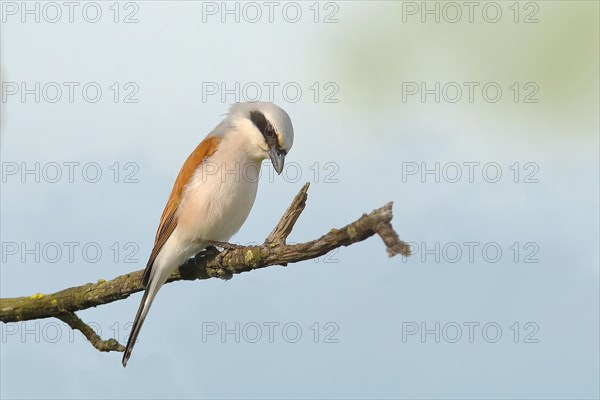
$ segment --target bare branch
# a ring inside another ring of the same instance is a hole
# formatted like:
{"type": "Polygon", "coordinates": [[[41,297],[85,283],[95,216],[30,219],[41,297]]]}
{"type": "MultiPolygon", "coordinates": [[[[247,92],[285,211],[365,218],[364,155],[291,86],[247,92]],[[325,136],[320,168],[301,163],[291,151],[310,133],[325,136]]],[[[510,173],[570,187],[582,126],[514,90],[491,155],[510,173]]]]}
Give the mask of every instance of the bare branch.
{"type": "Polygon", "coordinates": [[[70,326],[74,330],[79,330],[96,349],[103,352],[116,351],[124,353],[125,347],[118,343],[116,339],[102,340],[90,326],[86,324],[74,313],[57,314],[56,317],[70,326]]]}
{"type": "Polygon", "coordinates": [[[265,244],[279,244],[284,243],[291,232],[298,218],[305,208],[307,197],[307,192],[310,184],[306,183],[301,189],[292,202],[292,203],[285,212],[277,225],[265,241],[265,244]]]}
{"type": "MultiPolygon", "coordinates": [[[[393,216],[391,202],[380,208],[339,229],[332,229],[318,239],[303,243],[290,245],[286,244],[286,240],[305,207],[309,185],[305,184],[274,229],[262,245],[233,247],[227,249],[220,253],[213,248],[203,251],[187,262],[174,272],[167,282],[214,278],[229,279],[236,274],[275,265],[285,265],[319,257],[337,248],[357,243],[377,234],[382,238],[390,257],[401,254],[407,257],[410,253],[408,244],[399,239],[391,224],[393,216]]],[[[70,288],[48,295],[38,294],[26,297],[10,298],[0,298],[0,321],[5,323],[53,317],[61,319],[75,329],[80,330],[97,349],[103,351],[122,351],[122,346],[113,339],[106,341],[101,340],[90,327],[78,318],[74,312],[124,299],[135,293],[143,290],[142,283],[143,270],[119,276],[109,281],[100,281],[70,288]]]]}

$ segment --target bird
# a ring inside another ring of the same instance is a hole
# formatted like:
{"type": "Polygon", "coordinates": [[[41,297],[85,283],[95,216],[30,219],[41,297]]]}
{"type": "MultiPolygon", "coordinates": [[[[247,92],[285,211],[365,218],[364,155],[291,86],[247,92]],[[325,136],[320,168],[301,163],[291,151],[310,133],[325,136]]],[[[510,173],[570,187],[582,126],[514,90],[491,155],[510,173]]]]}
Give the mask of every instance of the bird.
{"type": "Polygon", "coordinates": [[[178,174],[160,220],[154,243],[142,280],[144,291],[122,359],[123,368],[127,365],[141,328],[158,291],[172,273],[188,259],[216,242],[226,243],[241,228],[253,206],[257,192],[259,172],[263,160],[270,159],[274,169],[279,176],[284,168],[285,158],[293,144],[294,133],[290,116],[281,108],[272,102],[238,102],[231,106],[226,116],[199,144],[185,161],[178,174]]]}

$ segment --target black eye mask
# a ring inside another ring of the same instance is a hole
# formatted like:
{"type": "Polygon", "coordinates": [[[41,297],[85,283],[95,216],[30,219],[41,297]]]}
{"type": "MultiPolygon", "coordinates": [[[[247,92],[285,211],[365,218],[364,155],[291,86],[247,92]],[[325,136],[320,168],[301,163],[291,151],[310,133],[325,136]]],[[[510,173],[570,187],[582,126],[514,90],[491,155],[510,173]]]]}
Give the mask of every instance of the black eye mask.
{"type": "Polygon", "coordinates": [[[262,112],[258,111],[250,111],[250,119],[262,134],[266,142],[269,147],[275,149],[280,153],[285,155],[286,151],[281,149],[277,137],[277,135],[273,126],[266,118],[262,112]]]}

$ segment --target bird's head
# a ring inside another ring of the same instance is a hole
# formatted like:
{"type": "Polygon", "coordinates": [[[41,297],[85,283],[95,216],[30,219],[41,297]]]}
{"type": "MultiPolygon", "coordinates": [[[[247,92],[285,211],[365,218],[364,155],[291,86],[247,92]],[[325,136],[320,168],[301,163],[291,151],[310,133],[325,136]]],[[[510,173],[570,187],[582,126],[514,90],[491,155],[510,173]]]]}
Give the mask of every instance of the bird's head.
{"type": "Polygon", "coordinates": [[[282,172],[286,155],[291,149],[293,142],[293,128],[291,120],[288,114],[281,108],[273,103],[267,102],[247,102],[233,104],[228,116],[241,134],[245,135],[249,145],[249,151],[251,156],[256,159],[263,160],[269,157],[278,175],[282,172]]]}

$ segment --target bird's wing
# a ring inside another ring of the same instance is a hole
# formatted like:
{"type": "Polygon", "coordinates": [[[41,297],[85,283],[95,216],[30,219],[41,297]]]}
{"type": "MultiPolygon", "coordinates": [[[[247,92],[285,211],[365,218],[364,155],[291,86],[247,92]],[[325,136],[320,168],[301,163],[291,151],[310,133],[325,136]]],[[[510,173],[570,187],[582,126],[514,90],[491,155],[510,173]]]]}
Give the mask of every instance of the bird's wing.
{"type": "Polygon", "coordinates": [[[143,278],[143,285],[146,287],[150,278],[153,264],[157,256],[177,225],[178,219],[177,210],[183,198],[185,188],[191,179],[194,173],[203,161],[214,154],[220,142],[221,138],[217,136],[209,136],[204,139],[189,156],[183,165],[177,177],[170,195],[160,220],[156,235],[153,249],[149,258],[143,278]]]}

